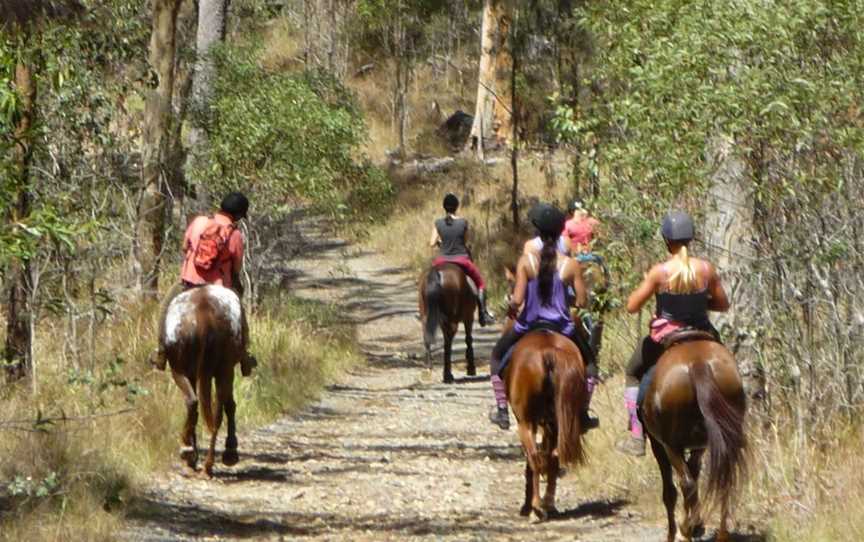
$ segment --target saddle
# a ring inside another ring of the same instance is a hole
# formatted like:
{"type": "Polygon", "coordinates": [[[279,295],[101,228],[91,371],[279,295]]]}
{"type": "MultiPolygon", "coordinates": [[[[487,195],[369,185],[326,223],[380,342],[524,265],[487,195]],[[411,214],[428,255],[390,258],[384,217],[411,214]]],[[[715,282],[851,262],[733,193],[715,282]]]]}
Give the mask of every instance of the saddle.
{"type": "MultiPolygon", "coordinates": [[[[531,327],[520,339],[530,333],[538,331],[550,334],[559,334],[566,337],[568,337],[563,334],[551,323],[543,321],[539,321],[532,325],[531,327]]],[[[516,347],[520,343],[517,341],[513,346],[509,348],[502,358],[501,362],[499,366],[498,374],[503,373],[507,366],[508,366],[516,347]]]]}
{"type": "Polygon", "coordinates": [[[671,333],[662,339],[661,344],[664,351],[673,346],[683,343],[697,341],[705,341],[720,342],[718,337],[708,331],[690,327],[685,327],[671,333]]]}
{"type": "MultiPolygon", "coordinates": [[[[465,277],[468,285],[472,292],[475,298],[479,295],[479,291],[475,283],[467,273],[465,273],[465,277]]],[[[439,274],[439,282],[443,280],[443,276],[439,273],[442,273],[438,269],[439,266],[436,265],[435,272],[439,274]]],[[[461,268],[458,263],[454,262],[447,262],[458,266],[461,268]]]]}

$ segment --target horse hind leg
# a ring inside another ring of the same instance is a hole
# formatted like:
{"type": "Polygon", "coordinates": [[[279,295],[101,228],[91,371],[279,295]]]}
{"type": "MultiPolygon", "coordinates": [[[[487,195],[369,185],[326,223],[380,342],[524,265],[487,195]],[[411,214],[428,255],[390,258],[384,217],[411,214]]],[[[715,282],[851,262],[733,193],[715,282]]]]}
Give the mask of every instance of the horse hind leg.
{"type": "Polygon", "coordinates": [[[205,460],[204,470],[207,477],[213,477],[213,466],[215,463],[215,453],[217,436],[222,422],[223,410],[224,407],[221,398],[222,394],[219,390],[221,379],[217,377],[216,382],[217,390],[215,402],[212,410],[214,419],[212,432],[210,436],[210,442],[207,456],[205,460]]]}
{"type": "Polygon", "coordinates": [[[473,314],[471,318],[463,322],[465,333],[466,348],[467,374],[469,376],[477,376],[473,345],[473,314]]]}
{"type": "Polygon", "coordinates": [[[454,381],[452,370],[452,344],[456,331],[455,327],[448,324],[444,330],[444,355],[443,382],[446,384],[452,384],[454,381]]]}
{"type": "Polygon", "coordinates": [[[176,371],[172,369],[172,376],[184,397],[187,411],[186,419],[183,430],[181,434],[181,443],[180,458],[194,471],[197,467],[198,456],[196,432],[198,414],[198,398],[192,385],[188,377],[182,373],[176,371]]]}
{"type": "Polygon", "coordinates": [[[225,413],[227,420],[227,434],[224,451],[222,455],[222,463],[227,466],[232,466],[238,463],[239,459],[238,451],[238,442],[236,434],[236,404],[233,397],[233,367],[231,367],[228,373],[223,376],[225,382],[221,383],[217,382],[217,393],[224,408],[225,413]]]}
{"type": "Polygon", "coordinates": [[[542,471],[541,458],[536,446],[535,437],[535,431],[528,423],[520,422],[518,426],[518,432],[527,460],[528,467],[526,469],[526,501],[520,513],[527,516],[533,511],[538,521],[542,521],[546,520],[548,516],[542,505],[539,486],[540,476],[542,471]],[[528,486],[527,474],[530,469],[531,474],[530,481],[530,489],[528,486]],[[528,498],[530,491],[530,502],[528,498]]]}
{"type": "Polygon", "coordinates": [[[681,534],[685,540],[692,540],[694,527],[702,520],[698,519],[699,511],[697,485],[683,456],[683,451],[670,450],[667,446],[665,449],[671,465],[676,473],[681,491],[684,499],[685,517],[684,521],[681,526],[681,534]]]}
{"type": "Polygon", "coordinates": [[[694,483],[694,498],[695,502],[691,516],[691,528],[692,536],[699,538],[704,534],[705,528],[701,513],[700,501],[698,497],[698,486],[702,463],[702,458],[704,453],[704,449],[697,449],[690,452],[687,462],[687,466],[694,483]]]}
{"type": "Polygon", "coordinates": [[[672,476],[672,468],[666,451],[661,443],[651,437],[651,447],[661,473],[663,488],[662,495],[667,514],[667,522],[668,526],[667,535],[667,542],[674,542],[676,537],[676,532],[675,509],[677,498],[677,493],[672,476]]]}
{"type": "Polygon", "coordinates": [[[548,514],[553,516],[558,513],[555,503],[555,497],[560,467],[560,462],[557,454],[553,453],[557,440],[557,435],[551,432],[548,434],[544,431],[542,452],[545,456],[546,490],[542,502],[542,507],[548,514]]]}

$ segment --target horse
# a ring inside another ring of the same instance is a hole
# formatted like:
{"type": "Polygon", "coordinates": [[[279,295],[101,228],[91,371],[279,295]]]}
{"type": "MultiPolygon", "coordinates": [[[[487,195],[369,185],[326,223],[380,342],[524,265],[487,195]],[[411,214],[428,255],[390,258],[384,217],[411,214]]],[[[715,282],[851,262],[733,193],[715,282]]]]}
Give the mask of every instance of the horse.
{"type": "Polygon", "coordinates": [[[175,297],[168,306],[165,319],[164,348],[174,381],[183,394],[186,405],[186,420],[181,436],[182,446],[180,456],[192,470],[197,470],[198,454],[196,431],[199,401],[204,419],[211,435],[204,471],[208,477],[212,476],[214,463],[216,438],[222,421],[223,408],[227,418],[228,432],[222,457],[223,464],[230,466],[239,461],[235,419],[236,405],[233,396],[234,365],[239,362],[246,347],[242,330],[244,316],[239,297],[233,290],[217,285],[208,285],[190,289],[175,297]],[[215,406],[211,396],[212,383],[215,379],[216,393],[215,406]]]}
{"type": "Polygon", "coordinates": [[[476,376],[476,368],[473,347],[472,331],[476,301],[475,293],[469,284],[467,275],[459,265],[450,262],[433,267],[423,273],[419,282],[419,306],[424,333],[423,337],[427,363],[430,371],[433,365],[431,349],[434,345],[437,331],[440,326],[444,339],[444,355],[443,382],[449,384],[454,382],[451,366],[452,362],[452,342],[461,321],[465,332],[467,371],[468,376],[476,376]]]}
{"type": "Polygon", "coordinates": [[[709,334],[702,332],[689,332],[689,337],[682,336],[664,352],[650,375],[640,409],[640,414],[662,477],[663,487],[662,495],[667,514],[668,528],[667,542],[674,542],[676,535],[675,510],[677,495],[671,474],[674,469],[684,498],[685,516],[681,529],[684,539],[690,540],[704,529],[701,517],[698,488],[702,456],[707,446],[710,458],[707,475],[706,496],[710,502],[720,502],[721,519],[716,541],[728,541],[727,520],[730,503],[746,474],[746,459],[747,441],[743,423],[746,409],[745,394],[733,355],[709,334]],[[687,450],[690,456],[685,460],[687,450]]]}
{"type": "Polygon", "coordinates": [[[538,520],[544,521],[551,514],[555,514],[555,490],[561,465],[582,465],[585,460],[580,414],[587,398],[585,367],[579,350],[570,339],[560,334],[543,331],[532,331],[521,338],[513,349],[510,361],[502,372],[509,403],[518,422],[518,434],[526,457],[525,478],[525,500],[519,515],[529,516],[533,511],[538,520]],[[540,500],[540,477],[544,473],[547,482],[545,496],[540,500]],[[536,438],[538,428],[542,430],[542,441],[538,449],[536,438]]]}

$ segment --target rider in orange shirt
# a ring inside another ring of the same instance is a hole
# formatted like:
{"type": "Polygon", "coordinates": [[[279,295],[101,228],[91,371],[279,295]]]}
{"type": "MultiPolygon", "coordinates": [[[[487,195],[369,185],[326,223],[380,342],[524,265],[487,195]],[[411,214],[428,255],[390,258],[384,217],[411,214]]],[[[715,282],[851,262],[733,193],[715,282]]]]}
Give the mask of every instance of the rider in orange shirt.
{"type": "MultiPolygon", "coordinates": [[[[157,352],[151,357],[151,363],[160,370],[164,370],[167,362],[164,350],[165,321],[168,307],[176,296],[189,289],[210,284],[220,285],[232,289],[242,298],[243,291],[240,273],[242,267],[244,243],[242,234],[235,224],[247,216],[249,201],[242,193],[234,192],[225,196],[220,205],[220,211],[211,216],[198,216],[188,226],[183,240],[184,260],[181,269],[180,281],[171,288],[163,301],[159,324],[159,344],[157,352]],[[203,247],[208,247],[214,252],[209,256],[212,261],[207,267],[201,265],[201,255],[203,247]]],[[[241,361],[241,371],[244,376],[249,376],[258,361],[247,351],[241,361]]],[[[241,318],[243,339],[248,349],[248,324],[244,310],[241,318]]]]}

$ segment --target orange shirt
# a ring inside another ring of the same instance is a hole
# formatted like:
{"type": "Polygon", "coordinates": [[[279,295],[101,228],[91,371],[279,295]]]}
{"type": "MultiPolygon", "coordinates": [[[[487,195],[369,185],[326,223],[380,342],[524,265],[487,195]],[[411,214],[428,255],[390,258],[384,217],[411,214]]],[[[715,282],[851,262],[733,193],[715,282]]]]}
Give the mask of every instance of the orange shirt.
{"type": "MultiPolygon", "coordinates": [[[[183,245],[184,255],[184,262],[181,269],[181,280],[193,284],[215,284],[227,287],[232,287],[232,273],[238,273],[242,265],[243,255],[243,241],[241,232],[236,228],[232,233],[227,244],[228,257],[224,257],[212,268],[204,272],[195,267],[194,257],[200,237],[209,224],[211,218],[207,216],[198,216],[190,223],[185,233],[183,245]]],[[[213,219],[221,225],[231,225],[233,221],[231,217],[221,212],[214,215],[213,219]]]]}
{"type": "Polygon", "coordinates": [[[596,226],[599,225],[599,221],[592,217],[585,217],[580,219],[572,218],[566,222],[564,232],[570,239],[573,250],[576,250],[577,247],[584,251],[588,251],[588,246],[592,240],[596,226]]]}

